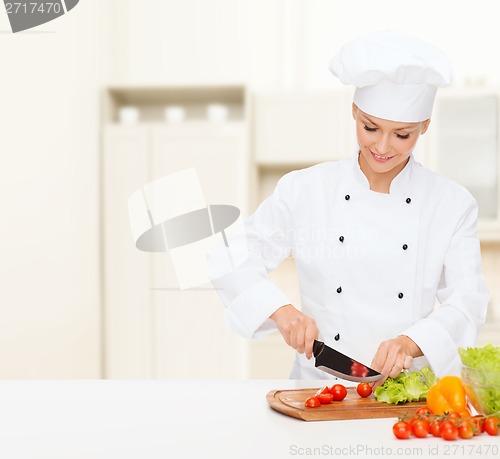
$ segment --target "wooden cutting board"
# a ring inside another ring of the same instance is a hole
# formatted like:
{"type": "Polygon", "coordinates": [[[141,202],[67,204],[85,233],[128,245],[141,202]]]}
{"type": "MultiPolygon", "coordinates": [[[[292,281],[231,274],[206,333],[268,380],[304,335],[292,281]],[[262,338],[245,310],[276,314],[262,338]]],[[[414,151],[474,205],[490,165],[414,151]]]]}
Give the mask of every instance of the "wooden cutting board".
{"type": "Polygon", "coordinates": [[[269,404],[273,409],[286,415],[307,421],[376,418],[387,418],[392,417],[396,418],[405,414],[413,415],[418,408],[426,406],[426,402],[410,402],[396,405],[379,402],[372,395],[364,399],[358,395],[355,387],[347,388],[347,395],[345,399],[341,401],[323,405],[316,408],[309,408],[304,406],[304,403],[307,398],[315,395],[319,388],[296,389],[290,390],[276,390],[270,391],[267,395],[267,400],[269,404]]]}

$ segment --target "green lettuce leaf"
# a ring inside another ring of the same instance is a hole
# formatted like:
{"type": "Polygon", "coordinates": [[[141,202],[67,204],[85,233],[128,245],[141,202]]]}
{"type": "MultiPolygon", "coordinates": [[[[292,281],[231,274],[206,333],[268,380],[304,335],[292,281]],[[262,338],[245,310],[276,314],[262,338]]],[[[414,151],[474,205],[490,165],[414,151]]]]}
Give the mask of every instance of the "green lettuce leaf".
{"type": "Polygon", "coordinates": [[[409,396],[406,392],[403,386],[398,384],[394,384],[384,387],[383,385],[376,388],[374,394],[375,397],[378,401],[393,404],[403,403],[406,402],[409,396]]]}
{"type": "Polygon", "coordinates": [[[405,390],[409,394],[408,401],[413,401],[426,400],[427,393],[428,391],[428,387],[425,382],[422,381],[420,372],[410,372],[407,376],[403,381],[403,385],[405,390]]]}
{"type": "Polygon", "coordinates": [[[422,401],[426,400],[429,387],[438,379],[429,367],[424,367],[419,371],[408,372],[406,371],[401,372],[396,378],[387,378],[382,385],[375,389],[374,396],[378,401],[388,403],[395,404],[416,401],[422,401]]]}

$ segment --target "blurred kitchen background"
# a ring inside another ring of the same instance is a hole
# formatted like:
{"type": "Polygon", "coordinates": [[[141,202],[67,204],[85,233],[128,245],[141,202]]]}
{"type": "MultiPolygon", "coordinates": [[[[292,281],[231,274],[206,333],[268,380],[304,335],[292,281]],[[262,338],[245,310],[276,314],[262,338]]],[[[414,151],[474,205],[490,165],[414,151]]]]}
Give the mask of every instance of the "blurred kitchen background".
{"type": "MultiPolygon", "coordinates": [[[[12,34],[2,6],[0,13],[0,46],[3,60],[0,89],[0,191],[0,378],[287,378],[293,355],[277,334],[253,343],[234,335],[223,323],[224,307],[208,285],[180,292],[168,255],[139,252],[134,246],[128,220],[127,201],[130,194],[151,180],[187,167],[196,167],[207,203],[237,205],[246,217],[271,192],[279,177],[289,170],[352,155],[356,148],[350,110],[352,90],[341,86],[328,71],[328,60],[341,45],[362,32],[390,28],[410,33],[446,51],[454,64],[454,86],[440,92],[429,132],[421,140],[416,159],[467,186],[478,200],[480,212],[479,232],[485,273],[491,293],[487,323],[477,344],[500,343],[500,265],[499,140],[500,62],[496,57],[500,34],[494,0],[463,4],[450,0],[403,3],[399,1],[295,0],[83,0],[65,16],[25,33],[12,34]]],[[[271,276],[299,304],[293,265],[289,260],[271,276]]]]}

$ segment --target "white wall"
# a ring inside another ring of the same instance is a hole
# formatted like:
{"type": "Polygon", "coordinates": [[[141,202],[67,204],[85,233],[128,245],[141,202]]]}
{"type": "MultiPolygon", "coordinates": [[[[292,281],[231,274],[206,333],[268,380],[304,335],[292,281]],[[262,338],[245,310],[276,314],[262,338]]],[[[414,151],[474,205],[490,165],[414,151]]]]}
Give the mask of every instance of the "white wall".
{"type": "Polygon", "coordinates": [[[0,156],[0,378],[86,378],[100,376],[100,310],[98,236],[99,182],[98,88],[108,69],[104,54],[107,48],[100,33],[109,17],[98,0],[84,0],[65,16],[25,33],[11,34],[6,14],[0,14],[0,45],[2,60],[0,92],[0,156]]]}
{"type": "Polygon", "coordinates": [[[493,83],[500,83],[500,63],[495,58],[496,44],[500,42],[500,30],[494,10],[496,0],[479,0],[473,3],[453,0],[421,0],[417,2],[403,2],[397,0],[182,0],[125,0],[127,7],[127,19],[121,32],[123,45],[128,51],[121,53],[120,72],[115,76],[124,81],[146,82],[213,81],[246,81],[255,87],[275,87],[322,88],[335,86],[337,82],[328,72],[327,63],[339,46],[358,34],[372,30],[394,29],[408,32],[445,50],[453,61],[456,83],[462,83],[467,79],[482,77],[493,83]]]}

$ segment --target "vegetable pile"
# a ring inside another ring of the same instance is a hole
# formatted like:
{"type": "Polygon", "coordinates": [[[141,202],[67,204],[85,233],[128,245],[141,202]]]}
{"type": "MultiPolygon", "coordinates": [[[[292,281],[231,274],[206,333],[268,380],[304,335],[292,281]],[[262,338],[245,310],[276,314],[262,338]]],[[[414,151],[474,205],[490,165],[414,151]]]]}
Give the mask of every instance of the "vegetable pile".
{"type": "Polygon", "coordinates": [[[470,389],[468,392],[469,397],[475,401],[481,407],[482,411],[488,414],[500,413],[500,347],[496,347],[490,344],[483,347],[469,348],[465,349],[459,347],[459,354],[464,366],[462,373],[463,381],[470,389]]]}
{"type": "Polygon", "coordinates": [[[383,402],[393,404],[418,401],[425,401],[430,387],[437,381],[437,377],[429,367],[424,367],[417,371],[409,372],[405,371],[401,372],[396,378],[387,378],[383,384],[375,389],[374,396],[379,402],[383,402]]]}
{"type": "Polygon", "coordinates": [[[399,418],[392,428],[394,436],[399,439],[407,439],[413,436],[417,438],[424,438],[430,435],[449,441],[453,441],[459,438],[464,439],[469,439],[475,436],[485,433],[492,436],[498,435],[500,421],[498,417],[477,415],[472,417],[462,417],[455,411],[448,412],[442,415],[433,413],[429,408],[422,407],[418,409],[413,417],[408,416],[399,418]]]}

